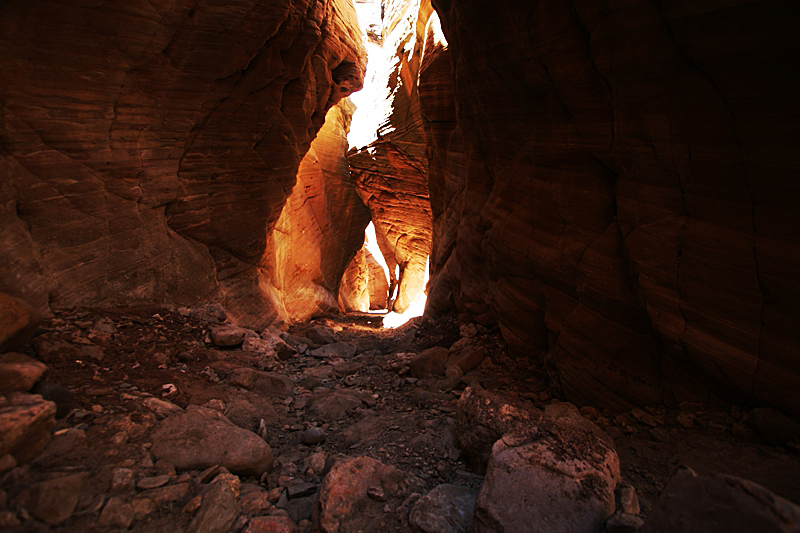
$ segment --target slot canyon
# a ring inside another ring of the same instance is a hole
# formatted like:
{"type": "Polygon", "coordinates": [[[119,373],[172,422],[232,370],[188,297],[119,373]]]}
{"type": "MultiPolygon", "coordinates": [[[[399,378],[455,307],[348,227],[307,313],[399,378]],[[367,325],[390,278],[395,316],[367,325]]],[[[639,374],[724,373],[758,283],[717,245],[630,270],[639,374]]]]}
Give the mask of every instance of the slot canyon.
{"type": "Polygon", "coordinates": [[[522,533],[800,532],[800,41],[795,36],[800,4],[789,0],[124,0],[3,0],[0,8],[0,530],[12,532],[263,533],[522,533]]]}

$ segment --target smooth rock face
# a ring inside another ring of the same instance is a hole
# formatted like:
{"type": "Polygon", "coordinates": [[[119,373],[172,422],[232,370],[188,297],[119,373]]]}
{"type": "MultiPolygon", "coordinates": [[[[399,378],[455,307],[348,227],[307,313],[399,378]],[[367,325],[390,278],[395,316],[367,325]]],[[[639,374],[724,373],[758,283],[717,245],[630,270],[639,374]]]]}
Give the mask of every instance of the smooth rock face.
{"type": "Polygon", "coordinates": [[[408,520],[414,530],[426,533],[470,533],[474,532],[473,515],[478,491],[469,488],[455,485],[444,484],[437,487],[418,501],[412,509],[408,520]]]}
{"type": "Polygon", "coordinates": [[[800,507],[783,499],[761,486],[738,477],[725,475],[697,476],[691,469],[682,468],[672,479],[665,488],[642,528],[641,533],[665,533],[678,531],[688,533],[718,533],[734,531],[756,531],[766,533],[794,533],[800,531],[800,507]]]}
{"type": "Polygon", "coordinates": [[[205,469],[219,464],[232,472],[256,476],[271,470],[273,458],[270,446],[255,434],[234,425],[218,412],[203,407],[189,406],[185,412],[173,415],[160,422],[152,433],[153,445],[151,452],[156,460],[165,459],[179,469],[205,469]]]}
{"type": "Polygon", "coordinates": [[[25,355],[16,353],[7,353],[0,356],[0,392],[6,392],[17,391],[26,392],[32,388],[48,367],[39,361],[25,355]]]}
{"type": "Polygon", "coordinates": [[[4,145],[0,162],[0,243],[14,258],[0,264],[0,289],[30,302],[35,309],[137,302],[191,305],[212,300],[226,302],[232,321],[260,326],[284,312],[280,293],[272,284],[268,240],[296,178],[298,166],[331,106],[361,87],[366,58],[351,1],[324,0],[310,4],[296,0],[220,2],[175,0],[154,4],[146,0],[112,4],[65,3],[54,6],[14,0],[0,6],[0,55],[3,59],[1,129],[4,145]]]}
{"type": "Polygon", "coordinates": [[[371,44],[370,59],[378,64],[372,79],[367,81],[367,91],[374,90],[371,102],[365,102],[359,117],[359,128],[368,130],[370,134],[351,139],[357,149],[347,155],[360,195],[371,211],[378,243],[389,268],[390,292],[399,284],[399,290],[392,309],[401,313],[423,293],[426,262],[431,249],[432,233],[425,140],[416,81],[420,65],[423,40],[428,22],[436,18],[429,1],[413,2],[390,0],[383,4],[383,48],[371,44]]]}
{"type": "Polygon", "coordinates": [[[520,533],[534,531],[546,531],[570,533],[602,533],[605,521],[615,512],[615,487],[620,478],[619,459],[615,450],[589,432],[571,423],[570,419],[542,421],[530,428],[524,428],[508,434],[494,444],[486,475],[477,500],[475,514],[475,533],[503,531],[507,533],[520,533]]]}
{"type": "Polygon", "coordinates": [[[44,450],[51,438],[55,423],[56,406],[53,402],[45,401],[39,395],[19,394],[15,394],[4,397],[0,396],[0,458],[8,453],[12,455],[20,465],[31,460],[44,450]]]}
{"type": "Polygon", "coordinates": [[[783,3],[722,5],[709,0],[694,3],[690,9],[680,2],[647,0],[621,4],[600,1],[519,3],[435,0],[452,57],[452,101],[440,73],[422,69],[419,92],[431,157],[429,186],[435,233],[428,307],[433,314],[456,308],[464,319],[498,323],[513,353],[525,356],[546,353],[569,401],[618,409],[664,401],[676,403],[706,389],[800,413],[800,272],[800,239],[797,121],[777,118],[797,115],[800,80],[788,66],[800,53],[793,23],[800,15],[800,5],[783,3]]]}
{"type": "Polygon", "coordinates": [[[281,294],[288,317],[295,320],[303,320],[321,313],[338,309],[338,291],[346,268],[360,248],[370,216],[355,188],[355,178],[351,174],[345,156],[347,149],[347,136],[354,107],[347,98],[328,111],[325,123],[300,164],[296,183],[276,224],[270,239],[270,266],[274,285],[281,294]]]}
{"type": "Polygon", "coordinates": [[[371,310],[386,309],[388,304],[389,287],[385,272],[381,266],[367,249],[366,242],[347,267],[343,275],[339,293],[339,306],[341,310],[365,312],[371,310]]]}

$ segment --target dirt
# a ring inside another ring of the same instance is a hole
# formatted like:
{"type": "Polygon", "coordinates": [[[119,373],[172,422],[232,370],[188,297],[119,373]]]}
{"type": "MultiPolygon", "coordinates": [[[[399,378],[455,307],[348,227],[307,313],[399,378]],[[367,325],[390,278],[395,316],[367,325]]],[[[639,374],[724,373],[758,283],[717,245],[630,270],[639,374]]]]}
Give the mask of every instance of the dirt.
{"type": "MultiPolygon", "coordinates": [[[[450,346],[461,337],[458,323],[445,317],[434,323],[418,319],[397,329],[382,329],[380,315],[357,314],[327,317],[289,327],[289,334],[303,338],[314,325],[332,329],[337,340],[355,344],[357,355],[346,360],[299,355],[282,362],[272,355],[235,348],[217,348],[210,343],[208,323],[183,313],[157,308],[116,308],[66,310],[44,323],[23,352],[42,359],[49,367],[43,379],[67,388],[72,402],[61,402],[57,431],[76,427],[86,432],[86,441],[53,452],[52,446],[31,464],[8,471],[1,479],[0,510],[6,508],[21,522],[7,531],[111,531],[119,528],[99,524],[98,498],[108,499],[113,468],[131,468],[138,477],[167,473],[178,483],[182,474],[163,464],[149,464],[150,431],[158,418],[141,403],[149,395],[181,406],[202,405],[222,410],[245,406],[230,417],[236,424],[263,435],[274,451],[277,468],[263,479],[242,479],[249,486],[271,490],[295,476],[318,484],[322,479],[305,468],[312,453],[323,452],[328,456],[368,456],[420,477],[427,493],[442,482],[478,488],[483,478],[468,471],[455,442],[457,400],[468,382],[510,391],[539,408],[561,400],[547,373],[531,361],[510,359],[497,332],[478,327],[474,337],[486,347],[487,359],[452,390],[442,390],[442,380],[412,378],[407,368],[410,356],[434,345],[450,346]],[[65,522],[49,526],[30,516],[25,506],[27,486],[73,470],[91,472],[74,515],[65,522]],[[292,394],[261,396],[226,382],[237,367],[288,375],[296,385],[292,394]],[[322,444],[307,446],[301,443],[305,429],[321,427],[327,436],[322,444]]],[[[701,473],[721,472],[751,479],[793,502],[800,504],[800,456],[795,449],[767,446],[749,425],[750,411],[736,406],[710,411],[694,405],[691,412],[654,406],[637,412],[614,413],[583,409],[583,414],[613,436],[625,479],[635,487],[645,517],[677,467],[684,463],[701,473]],[[681,426],[680,417],[691,418],[691,428],[681,426]]],[[[188,526],[193,514],[190,501],[202,491],[193,489],[136,517],[131,531],[178,531],[188,526]]],[[[386,531],[403,531],[403,521],[388,521],[386,531]]]]}

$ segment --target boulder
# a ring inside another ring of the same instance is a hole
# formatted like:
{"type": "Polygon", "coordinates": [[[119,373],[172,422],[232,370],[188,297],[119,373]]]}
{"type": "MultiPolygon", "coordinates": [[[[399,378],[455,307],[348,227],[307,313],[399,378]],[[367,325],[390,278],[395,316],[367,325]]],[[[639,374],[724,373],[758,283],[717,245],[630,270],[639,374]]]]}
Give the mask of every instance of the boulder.
{"type": "Polygon", "coordinates": [[[602,533],[606,521],[615,511],[615,488],[620,478],[619,461],[616,451],[602,440],[567,419],[542,419],[534,427],[518,429],[504,436],[494,444],[486,475],[477,500],[475,512],[475,533],[503,531],[507,533],[520,533],[534,531],[588,533],[602,533]]]}
{"type": "Polygon", "coordinates": [[[521,400],[515,395],[499,391],[490,391],[468,387],[459,399],[457,407],[457,444],[463,453],[465,461],[478,472],[485,471],[494,443],[504,435],[519,427],[534,424],[542,418],[543,413],[530,404],[521,400]]]}
{"type": "Polygon", "coordinates": [[[438,376],[443,374],[445,370],[445,366],[450,356],[448,348],[440,346],[434,346],[423,351],[411,359],[409,365],[412,376],[418,378],[423,378],[430,375],[438,376]]]}
{"type": "Polygon", "coordinates": [[[47,445],[51,439],[55,423],[56,406],[53,402],[45,401],[40,395],[18,394],[13,394],[7,397],[0,397],[0,458],[9,452],[14,457],[18,463],[23,464],[35,458],[47,445]]]}
{"type": "Polygon", "coordinates": [[[0,356],[0,392],[4,393],[14,391],[27,392],[33,387],[47,369],[45,364],[37,360],[22,354],[14,353],[7,353],[0,356]]]}
{"type": "Polygon", "coordinates": [[[273,459],[271,447],[254,433],[238,427],[233,424],[219,412],[204,407],[188,406],[185,412],[172,415],[159,423],[152,433],[153,446],[151,452],[156,460],[165,459],[179,469],[205,469],[219,464],[232,472],[259,477],[262,473],[271,471],[273,459]]]}
{"type": "Polygon", "coordinates": [[[308,412],[319,419],[327,421],[340,419],[346,416],[348,412],[362,406],[366,398],[364,393],[346,390],[339,390],[335,391],[318,393],[309,401],[308,412]]]}
{"type": "Polygon", "coordinates": [[[427,533],[470,533],[474,532],[473,515],[478,491],[468,487],[446,484],[438,486],[418,501],[412,509],[409,518],[410,526],[416,531],[427,533]]]}
{"type": "Polygon", "coordinates": [[[800,507],[779,497],[762,486],[738,477],[720,474],[708,476],[699,476],[689,468],[684,467],[675,474],[665,488],[639,533],[727,533],[733,531],[743,531],[765,533],[796,533],[800,531],[800,507]]]}
{"type": "Polygon", "coordinates": [[[7,352],[19,348],[31,338],[39,323],[39,318],[31,308],[21,300],[0,292],[0,353],[7,352]]]}
{"type": "Polygon", "coordinates": [[[368,457],[342,459],[335,464],[324,480],[319,491],[315,526],[324,533],[356,533],[360,531],[371,531],[388,530],[389,528],[380,525],[391,517],[384,512],[385,505],[394,506],[406,499],[411,493],[420,490],[422,481],[412,475],[368,457]],[[369,496],[370,489],[380,489],[386,501],[377,501],[369,496]]]}

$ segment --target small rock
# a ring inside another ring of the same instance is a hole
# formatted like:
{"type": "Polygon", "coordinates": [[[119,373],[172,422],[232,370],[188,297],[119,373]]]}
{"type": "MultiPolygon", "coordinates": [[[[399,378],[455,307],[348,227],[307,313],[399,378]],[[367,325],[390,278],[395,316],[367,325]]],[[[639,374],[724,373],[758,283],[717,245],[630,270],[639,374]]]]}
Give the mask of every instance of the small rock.
{"type": "Polygon", "coordinates": [[[246,529],[241,533],[297,533],[297,527],[293,521],[287,516],[270,516],[253,518],[249,522],[246,529]]]}
{"type": "Polygon", "coordinates": [[[639,408],[634,408],[631,412],[634,418],[635,418],[640,422],[651,427],[656,427],[657,424],[653,416],[639,408]]]}
{"type": "Polygon", "coordinates": [[[325,430],[321,428],[316,427],[312,427],[303,432],[301,436],[301,443],[308,446],[312,446],[324,443],[327,436],[325,430]]]}
{"type": "Polygon", "coordinates": [[[211,485],[203,498],[200,508],[185,533],[226,533],[236,520],[238,513],[236,502],[236,493],[228,479],[218,477],[211,485]]]}
{"type": "Polygon", "coordinates": [[[97,361],[103,360],[105,356],[103,349],[98,346],[93,344],[88,344],[90,345],[85,345],[80,348],[80,354],[82,358],[87,359],[93,359],[97,361]]]}
{"type": "Polygon", "coordinates": [[[605,533],[637,533],[644,523],[642,519],[635,515],[618,512],[606,521],[605,528],[605,533]]]}
{"type": "Polygon", "coordinates": [[[320,344],[331,344],[336,342],[337,340],[332,329],[322,326],[315,326],[307,329],[306,335],[313,343],[320,344]]]}
{"type": "Polygon", "coordinates": [[[465,533],[474,531],[473,518],[474,510],[478,492],[472,488],[445,484],[438,486],[428,494],[419,499],[413,507],[409,516],[409,523],[413,529],[427,533],[465,533]]]}
{"type": "Polygon", "coordinates": [[[677,421],[680,426],[686,429],[693,427],[696,418],[694,414],[685,412],[680,412],[677,417],[677,421]]]}
{"type": "Polygon", "coordinates": [[[134,487],[133,470],[126,468],[115,468],[112,473],[111,492],[115,493],[131,491],[134,487]]]}
{"type": "Polygon", "coordinates": [[[367,489],[367,494],[372,500],[382,502],[386,501],[386,497],[383,488],[379,486],[372,486],[367,489]]]}
{"type": "Polygon", "coordinates": [[[246,331],[242,328],[232,325],[223,325],[225,326],[212,327],[210,331],[210,337],[213,344],[219,347],[234,347],[242,344],[246,335],[246,331]]]}
{"type": "Polygon", "coordinates": [[[247,494],[242,497],[240,502],[242,513],[243,513],[249,516],[254,516],[263,514],[272,508],[272,502],[270,502],[270,493],[264,491],[260,492],[255,492],[247,494]]]}
{"type": "Polygon", "coordinates": [[[188,311],[188,316],[214,324],[223,322],[227,319],[227,315],[223,307],[217,303],[212,304],[207,304],[197,308],[194,308],[188,311]]]}
{"type": "Polygon", "coordinates": [[[195,514],[200,507],[202,503],[202,495],[197,495],[190,500],[184,507],[182,510],[182,513],[187,514],[195,514]]]}
{"type": "Polygon", "coordinates": [[[31,389],[47,369],[45,364],[37,360],[22,354],[16,353],[7,353],[0,355],[0,392],[5,393],[15,391],[26,392],[31,389]]]}
{"type": "Polygon", "coordinates": [[[0,513],[0,528],[9,528],[19,526],[20,522],[15,513],[11,511],[6,510],[2,510],[0,513]]]}
{"type": "Polygon", "coordinates": [[[165,418],[173,414],[178,413],[183,411],[183,409],[177,405],[171,402],[152,397],[147,397],[142,400],[142,404],[149,409],[160,419],[165,418]]]}
{"type": "Polygon", "coordinates": [[[348,359],[354,356],[357,350],[356,346],[350,343],[344,342],[336,342],[332,344],[327,344],[315,349],[310,352],[311,356],[319,358],[334,358],[338,357],[344,359],[348,359]]]}
{"type": "Polygon", "coordinates": [[[322,475],[325,470],[326,460],[326,454],[323,452],[319,452],[311,455],[309,461],[309,465],[313,472],[317,475],[322,475]]]}
{"type": "Polygon", "coordinates": [[[33,335],[39,323],[39,318],[36,314],[25,302],[4,293],[0,293],[0,353],[14,350],[24,345],[33,335]]]}
{"type": "Polygon", "coordinates": [[[0,396],[0,457],[8,453],[12,454],[19,464],[23,464],[31,460],[41,453],[50,441],[55,423],[54,417],[56,410],[56,404],[44,400],[38,395],[21,394],[16,393],[4,398],[0,396]]]}
{"type": "Polygon", "coordinates": [[[141,519],[150,514],[154,511],[155,507],[155,503],[152,499],[146,498],[137,498],[139,499],[134,499],[131,503],[135,518],[141,519]]]}
{"type": "Polygon", "coordinates": [[[301,497],[308,496],[315,493],[317,488],[316,484],[305,482],[298,480],[293,480],[286,485],[288,499],[300,498],[301,497]]]}
{"type": "Polygon", "coordinates": [[[142,493],[142,496],[152,499],[156,505],[171,503],[183,500],[188,496],[190,485],[189,483],[179,483],[177,484],[164,486],[159,488],[148,490],[142,493]]]}
{"type": "Polygon", "coordinates": [[[16,467],[17,463],[16,459],[10,454],[4,454],[0,459],[0,475],[16,467]]]}
{"type": "Polygon", "coordinates": [[[440,346],[434,346],[421,352],[412,359],[409,364],[412,376],[419,378],[423,378],[430,375],[440,375],[444,373],[446,363],[450,355],[447,348],[440,346]]]}
{"type": "Polygon", "coordinates": [[[141,479],[136,483],[136,487],[141,490],[147,490],[161,487],[165,485],[170,482],[171,476],[169,475],[158,475],[160,476],[146,477],[141,479]]]}
{"type": "Polygon", "coordinates": [[[45,523],[52,525],[58,524],[68,519],[74,511],[79,501],[81,489],[89,476],[88,472],[83,472],[41,482],[34,485],[26,491],[22,499],[26,502],[26,506],[33,516],[45,523]]]}
{"type": "Polygon", "coordinates": [[[235,426],[220,413],[203,407],[189,406],[185,412],[173,415],[160,422],[152,434],[153,444],[151,452],[158,459],[167,459],[179,469],[203,469],[217,465],[223,466],[232,472],[253,475],[257,477],[271,469],[273,460],[271,447],[254,433],[235,426]]]}
{"type": "Polygon", "coordinates": [[[285,510],[288,514],[289,517],[293,522],[298,523],[303,520],[306,520],[310,518],[315,504],[314,499],[307,497],[303,497],[290,500],[286,505],[285,510]]]}
{"type": "Polygon", "coordinates": [[[618,509],[623,513],[633,515],[638,515],[640,512],[640,508],[636,491],[634,486],[626,482],[621,482],[616,490],[618,509]]]}
{"type": "Polygon", "coordinates": [[[100,516],[99,521],[101,525],[126,529],[130,527],[134,519],[134,510],[132,505],[126,503],[121,499],[117,497],[113,497],[108,500],[100,516]]]}
{"type": "Polygon", "coordinates": [[[451,353],[446,363],[446,367],[455,365],[459,366],[464,374],[476,367],[483,361],[486,351],[484,347],[482,346],[467,345],[455,351],[451,349],[451,353]]]}

